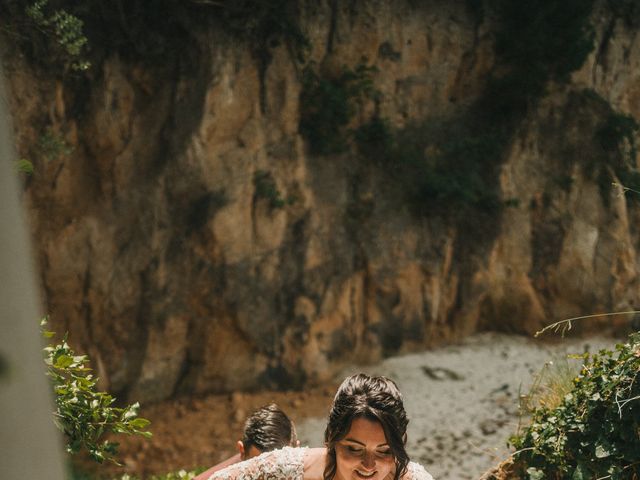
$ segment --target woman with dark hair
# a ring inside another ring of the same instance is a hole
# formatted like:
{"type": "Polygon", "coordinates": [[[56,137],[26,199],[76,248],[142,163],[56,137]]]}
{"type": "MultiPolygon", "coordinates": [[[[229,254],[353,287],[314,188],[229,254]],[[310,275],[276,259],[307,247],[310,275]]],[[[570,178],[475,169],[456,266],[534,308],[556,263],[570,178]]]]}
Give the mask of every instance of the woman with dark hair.
{"type": "Polygon", "coordinates": [[[405,449],[406,439],[406,430],[408,422],[401,395],[395,383],[386,377],[373,377],[363,374],[357,374],[346,378],[338,389],[331,408],[325,432],[325,448],[296,448],[286,447],[237,464],[215,473],[209,480],[433,480],[430,474],[420,465],[410,461],[405,449]]]}

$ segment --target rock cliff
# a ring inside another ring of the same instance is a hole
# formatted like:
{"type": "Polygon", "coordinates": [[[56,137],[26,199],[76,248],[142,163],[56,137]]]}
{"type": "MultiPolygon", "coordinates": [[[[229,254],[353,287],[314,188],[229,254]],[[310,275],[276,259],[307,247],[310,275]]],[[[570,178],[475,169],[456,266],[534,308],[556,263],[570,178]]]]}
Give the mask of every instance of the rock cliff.
{"type": "MultiPolygon", "coordinates": [[[[464,211],[465,221],[448,221],[448,210],[425,203],[420,214],[406,203],[402,185],[390,180],[389,169],[351,151],[326,155],[314,154],[299,130],[304,69],[287,42],[270,44],[268,60],[259,58],[250,46],[218,28],[197,28],[190,49],[168,54],[163,62],[148,62],[116,53],[106,54],[82,80],[50,76],[13,51],[6,58],[18,152],[34,161],[35,173],[25,180],[24,200],[29,208],[46,305],[56,331],[69,331],[71,342],[89,353],[106,388],[125,398],[151,402],[178,394],[272,387],[297,387],[329,378],[346,362],[372,362],[385,355],[450,341],[482,328],[530,333],[551,321],[574,315],[632,309],[639,303],[637,206],[609,184],[619,180],[608,153],[598,142],[603,118],[620,113],[640,118],[640,39],[637,28],[600,2],[592,13],[595,47],[568,83],[550,82],[545,93],[519,121],[494,169],[496,192],[502,207],[488,212],[464,211]],[[587,166],[605,162],[598,176],[587,166]]],[[[495,17],[478,14],[469,2],[371,0],[359,2],[304,2],[297,19],[310,44],[304,61],[329,77],[347,66],[376,66],[372,79],[377,95],[364,98],[346,129],[355,129],[375,113],[397,130],[416,122],[445,125],[480,98],[498,67],[494,45],[495,17]]]]}

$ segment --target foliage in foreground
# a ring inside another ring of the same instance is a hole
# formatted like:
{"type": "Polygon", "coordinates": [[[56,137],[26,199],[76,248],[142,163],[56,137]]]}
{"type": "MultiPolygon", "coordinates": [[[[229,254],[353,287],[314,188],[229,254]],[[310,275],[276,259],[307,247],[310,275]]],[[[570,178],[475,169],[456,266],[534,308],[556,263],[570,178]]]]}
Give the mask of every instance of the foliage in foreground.
{"type": "MultiPolygon", "coordinates": [[[[191,480],[205,470],[204,468],[193,470],[181,470],[164,474],[152,475],[146,478],[148,480],[191,480]]],[[[110,477],[110,480],[141,480],[141,478],[134,475],[126,474],[126,473],[116,477],[110,477]]],[[[96,480],[95,477],[88,476],[85,474],[79,473],[75,473],[70,480],[96,480]]]]}
{"type": "Polygon", "coordinates": [[[572,391],[573,387],[573,381],[580,372],[579,359],[574,359],[572,363],[568,357],[560,360],[546,362],[538,374],[534,376],[534,379],[528,393],[520,396],[520,412],[528,416],[532,414],[540,407],[544,407],[550,409],[554,409],[560,405],[566,395],[572,391]]]}
{"type": "MultiPolygon", "coordinates": [[[[148,438],[152,434],[146,430],[150,423],[147,419],[138,417],[139,404],[137,403],[121,408],[112,406],[115,400],[111,395],[97,390],[97,379],[92,374],[87,355],[76,355],[67,342],[66,334],[61,343],[48,346],[44,349],[48,375],[51,379],[54,391],[55,401],[54,423],[64,432],[67,442],[66,449],[68,453],[75,454],[85,448],[93,460],[102,463],[105,459],[117,463],[115,458],[119,443],[102,439],[106,434],[138,434],[148,438]]],[[[55,333],[44,330],[47,320],[43,320],[41,324],[45,338],[52,338],[55,333]]]]}
{"type": "Polygon", "coordinates": [[[640,474],[640,384],[637,380],[640,369],[640,332],[632,335],[627,343],[617,345],[615,352],[604,350],[592,355],[583,354],[584,365],[580,373],[573,381],[573,388],[555,408],[539,407],[533,414],[532,423],[525,431],[511,438],[511,443],[517,450],[515,460],[524,478],[531,480],[548,479],[610,479],[614,480],[637,479],[640,474]]]}
{"type": "MultiPolygon", "coordinates": [[[[152,475],[148,480],[191,480],[202,471],[194,470],[188,471],[184,470],[180,470],[180,471],[157,475],[152,475]]],[[[137,480],[137,478],[126,474],[117,480],[137,480]]]]}

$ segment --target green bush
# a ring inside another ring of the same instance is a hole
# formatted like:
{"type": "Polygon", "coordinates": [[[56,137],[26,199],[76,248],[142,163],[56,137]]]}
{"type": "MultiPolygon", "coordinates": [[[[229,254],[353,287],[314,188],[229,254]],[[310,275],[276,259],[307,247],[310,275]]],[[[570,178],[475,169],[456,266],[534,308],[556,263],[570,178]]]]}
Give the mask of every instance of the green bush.
{"type": "Polygon", "coordinates": [[[253,181],[255,190],[255,197],[259,199],[266,199],[269,203],[270,209],[278,209],[294,203],[295,199],[292,197],[283,198],[281,193],[278,189],[269,171],[259,170],[254,173],[253,181]]]}
{"type": "Polygon", "coordinates": [[[84,71],[90,67],[89,54],[89,42],[85,33],[86,27],[85,23],[75,12],[77,2],[69,0],[65,1],[57,0],[6,0],[0,4],[0,32],[7,37],[11,43],[21,49],[30,59],[39,64],[46,65],[64,73],[71,71],[84,71]]]}
{"type": "Polygon", "coordinates": [[[347,126],[352,120],[358,109],[367,98],[372,98],[376,93],[373,82],[373,76],[375,68],[360,64],[354,70],[344,67],[339,75],[334,78],[326,78],[318,74],[312,64],[304,69],[300,99],[300,120],[299,131],[308,142],[312,154],[325,155],[346,152],[349,147],[350,134],[347,130],[347,126]]]}
{"type": "Polygon", "coordinates": [[[66,66],[79,71],[86,70],[90,67],[90,63],[87,59],[88,40],[84,33],[84,23],[81,19],[62,8],[56,9],[49,4],[49,0],[38,0],[34,3],[27,6],[25,11],[28,17],[35,22],[36,27],[54,39],[55,52],[66,66]]]}
{"type": "Polygon", "coordinates": [[[599,478],[617,480],[637,478],[640,473],[640,383],[638,377],[640,370],[640,333],[632,334],[627,343],[617,345],[615,352],[603,350],[593,355],[583,354],[584,365],[580,373],[573,381],[573,387],[555,408],[540,407],[534,411],[531,424],[521,433],[514,436],[510,441],[517,451],[515,455],[516,464],[525,479],[564,479],[571,480],[599,478]]]}
{"type": "Polygon", "coordinates": [[[14,161],[14,167],[17,172],[23,173],[29,176],[33,174],[34,170],[34,168],[32,162],[27,159],[22,158],[22,159],[14,161]]]}
{"type": "MultiPolygon", "coordinates": [[[[640,190],[640,173],[636,165],[637,149],[637,137],[640,127],[634,117],[614,110],[607,100],[591,89],[571,93],[568,104],[571,114],[584,120],[578,124],[581,131],[580,146],[569,154],[567,158],[574,158],[580,165],[585,175],[598,183],[604,204],[608,205],[613,182],[621,183],[625,190],[640,190]]],[[[637,202],[640,198],[635,195],[627,198],[637,202]]]]}
{"type": "Polygon", "coordinates": [[[395,141],[394,134],[388,120],[377,115],[356,129],[354,136],[358,151],[362,157],[374,163],[383,163],[394,147],[395,141]]]}
{"type": "Polygon", "coordinates": [[[453,209],[461,208],[461,213],[470,208],[493,210],[499,206],[499,197],[491,166],[498,164],[502,150],[502,143],[488,131],[475,132],[462,126],[462,122],[424,122],[410,125],[394,132],[385,119],[374,117],[371,121],[360,127],[355,134],[359,154],[377,165],[388,173],[390,178],[402,186],[409,202],[419,212],[433,212],[434,207],[453,209]]]}
{"type": "Polygon", "coordinates": [[[548,80],[567,82],[572,72],[580,68],[594,46],[594,34],[590,19],[593,8],[593,0],[526,0],[522,2],[514,2],[510,0],[490,0],[497,13],[499,25],[496,35],[496,52],[499,63],[506,68],[506,73],[498,78],[502,88],[502,97],[516,97],[532,100],[543,94],[548,80]]]}
{"type": "MultiPolygon", "coordinates": [[[[97,381],[88,365],[89,361],[87,355],[76,355],[67,342],[66,334],[61,343],[49,345],[44,349],[47,374],[51,380],[55,396],[54,422],[65,435],[67,442],[66,447],[67,453],[74,454],[86,449],[92,459],[100,463],[107,460],[117,463],[115,458],[119,443],[103,439],[106,434],[135,434],[150,438],[151,434],[147,429],[151,422],[138,416],[139,404],[137,403],[121,408],[112,406],[115,400],[111,395],[97,390],[97,381]]],[[[45,338],[52,338],[55,333],[44,330],[47,320],[43,320],[41,324],[45,338]]]]}
{"type": "MultiPolygon", "coordinates": [[[[175,472],[171,472],[163,474],[159,474],[151,475],[146,477],[147,480],[191,480],[205,470],[205,467],[193,470],[180,470],[175,472]]],[[[76,471],[72,471],[69,480],[140,480],[144,477],[139,477],[135,475],[125,473],[117,476],[98,476],[76,471]]]]}
{"type": "Polygon", "coordinates": [[[73,147],[68,144],[62,135],[49,128],[47,128],[44,133],[40,135],[36,146],[37,152],[40,156],[50,161],[58,158],[61,156],[69,156],[73,151],[73,147]]]}
{"type": "MultiPolygon", "coordinates": [[[[196,476],[200,474],[205,469],[199,469],[195,470],[180,470],[176,472],[172,472],[164,474],[150,475],[147,480],[192,480],[196,476]]],[[[111,480],[140,480],[139,477],[127,474],[126,474],[111,480]]]]}
{"type": "Polygon", "coordinates": [[[300,61],[305,49],[310,46],[306,36],[302,31],[297,20],[298,12],[298,2],[287,0],[274,0],[267,2],[259,0],[222,0],[218,5],[220,9],[220,15],[224,22],[224,27],[233,34],[248,41],[256,50],[266,50],[283,42],[287,43],[295,49],[300,61]]]}
{"type": "Polygon", "coordinates": [[[9,37],[35,64],[42,65],[51,70],[86,70],[92,63],[99,63],[104,57],[117,53],[123,58],[165,63],[168,58],[181,58],[183,67],[196,62],[196,55],[203,50],[198,33],[214,24],[236,39],[247,43],[264,66],[270,59],[270,49],[284,42],[301,58],[309,43],[298,22],[298,2],[286,0],[265,1],[253,0],[190,1],[176,0],[137,0],[102,2],[83,0],[4,0],[0,5],[0,31],[9,37]]]}

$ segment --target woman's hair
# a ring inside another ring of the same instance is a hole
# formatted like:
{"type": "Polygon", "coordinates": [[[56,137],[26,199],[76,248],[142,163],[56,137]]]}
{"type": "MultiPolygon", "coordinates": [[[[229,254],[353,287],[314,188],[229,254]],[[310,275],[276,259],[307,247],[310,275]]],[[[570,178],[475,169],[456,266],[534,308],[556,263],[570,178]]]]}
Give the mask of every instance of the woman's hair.
{"type": "Polygon", "coordinates": [[[383,376],[371,376],[361,373],[346,378],[339,387],[332,404],[325,432],[324,438],[327,451],[327,460],[323,476],[325,480],[333,480],[336,473],[336,443],[344,438],[350,430],[352,421],[357,417],[379,422],[383,429],[388,444],[395,460],[396,468],[394,480],[398,480],[406,471],[409,460],[405,447],[408,420],[404,408],[401,394],[393,381],[383,376]]]}
{"type": "Polygon", "coordinates": [[[247,452],[252,445],[262,452],[269,451],[287,446],[292,446],[296,444],[297,440],[295,428],[292,421],[274,402],[258,409],[247,419],[245,423],[242,442],[247,452]]]}

